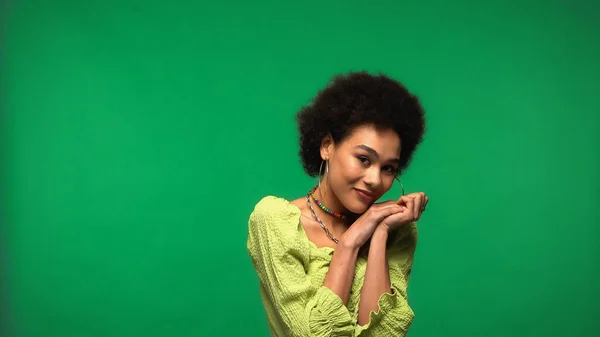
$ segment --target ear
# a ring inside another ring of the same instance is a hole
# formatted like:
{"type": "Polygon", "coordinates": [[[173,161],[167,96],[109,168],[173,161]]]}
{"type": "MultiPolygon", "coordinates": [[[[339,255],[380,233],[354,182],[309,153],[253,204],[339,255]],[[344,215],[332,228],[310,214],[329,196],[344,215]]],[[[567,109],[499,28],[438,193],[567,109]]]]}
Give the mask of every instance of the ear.
{"type": "Polygon", "coordinates": [[[332,136],[328,133],[322,140],[321,142],[320,151],[321,158],[324,160],[329,160],[330,158],[331,153],[333,149],[334,144],[332,136]]]}

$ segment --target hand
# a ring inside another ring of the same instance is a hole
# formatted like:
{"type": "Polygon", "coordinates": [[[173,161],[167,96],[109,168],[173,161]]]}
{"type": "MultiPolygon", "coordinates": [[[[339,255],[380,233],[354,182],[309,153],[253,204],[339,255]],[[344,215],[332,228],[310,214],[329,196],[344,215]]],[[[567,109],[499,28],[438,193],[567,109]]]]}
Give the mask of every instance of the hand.
{"type": "Polygon", "coordinates": [[[413,221],[418,221],[425,210],[429,199],[424,192],[415,192],[417,193],[412,193],[402,197],[397,202],[401,205],[405,204],[408,198],[412,198],[414,203],[413,204],[413,213],[417,216],[413,221]]]}
{"type": "Polygon", "coordinates": [[[388,202],[376,203],[370,206],[368,210],[359,217],[350,227],[341,238],[342,243],[353,248],[359,248],[370,238],[374,231],[384,219],[395,214],[400,214],[407,210],[406,206],[394,201],[386,201],[388,202]]]}
{"type": "Polygon", "coordinates": [[[398,199],[397,203],[406,208],[403,212],[391,215],[382,220],[381,225],[385,227],[388,231],[409,223],[419,220],[422,214],[425,210],[429,199],[424,192],[415,193],[409,194],[398,199]]]}

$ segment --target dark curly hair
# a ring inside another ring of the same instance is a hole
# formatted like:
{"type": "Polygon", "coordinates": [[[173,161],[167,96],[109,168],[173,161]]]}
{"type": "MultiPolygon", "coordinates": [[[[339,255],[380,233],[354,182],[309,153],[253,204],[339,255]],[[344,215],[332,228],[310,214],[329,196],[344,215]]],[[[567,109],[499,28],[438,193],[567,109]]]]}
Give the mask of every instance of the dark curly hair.
{"type": "Polygon", "coordinates": [[[425,129],[424,111],[417,97],[409,92],[402,84],[383,74],[373,75],[363,71],[335,76],[324,89],[319,92],[309,105],[303,107],[297,114],[296,119],[299,131],[300,156],[304,169],[308,175],[314,177],[319,174],[319,167],[322,161],[320,154],[321,141],[329,132],[335,143],[342,141],[352,132],[355,127],[362,125],[372,125],[378,128],[391,128],[400,136],[402,147],[398,175],[407,168],[417,147],[421,143],[425,129]]]}

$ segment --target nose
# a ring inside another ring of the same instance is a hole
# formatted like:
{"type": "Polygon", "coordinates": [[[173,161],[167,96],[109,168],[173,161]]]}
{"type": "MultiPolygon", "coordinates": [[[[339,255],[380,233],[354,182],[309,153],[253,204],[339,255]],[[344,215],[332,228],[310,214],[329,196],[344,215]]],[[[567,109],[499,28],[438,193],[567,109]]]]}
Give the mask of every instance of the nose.
{"type": "Polygon", "coordinates": [[[364,180],[365,184],[373,188],[377,188],[382,183],[381,178],[381,174],[379,169],[375,164],[368,169],[363,180],[364,180]]]}

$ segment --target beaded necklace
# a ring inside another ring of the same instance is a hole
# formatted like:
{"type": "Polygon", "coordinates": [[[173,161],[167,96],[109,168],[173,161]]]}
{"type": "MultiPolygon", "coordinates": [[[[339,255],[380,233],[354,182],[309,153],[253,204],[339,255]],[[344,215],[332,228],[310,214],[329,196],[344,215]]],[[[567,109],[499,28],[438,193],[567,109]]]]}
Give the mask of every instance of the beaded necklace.
{"type": "Polygon", "coordinates": [[[308,194],[311,196],[314,201],[322,210],[336,218],[340,219],[344,219],[347,217],[344,215],[330,210],[330,209],[323,205],[321,201],[317,199],[314,193],[316,190],[318,186],[315,186],[308,194]]]}

